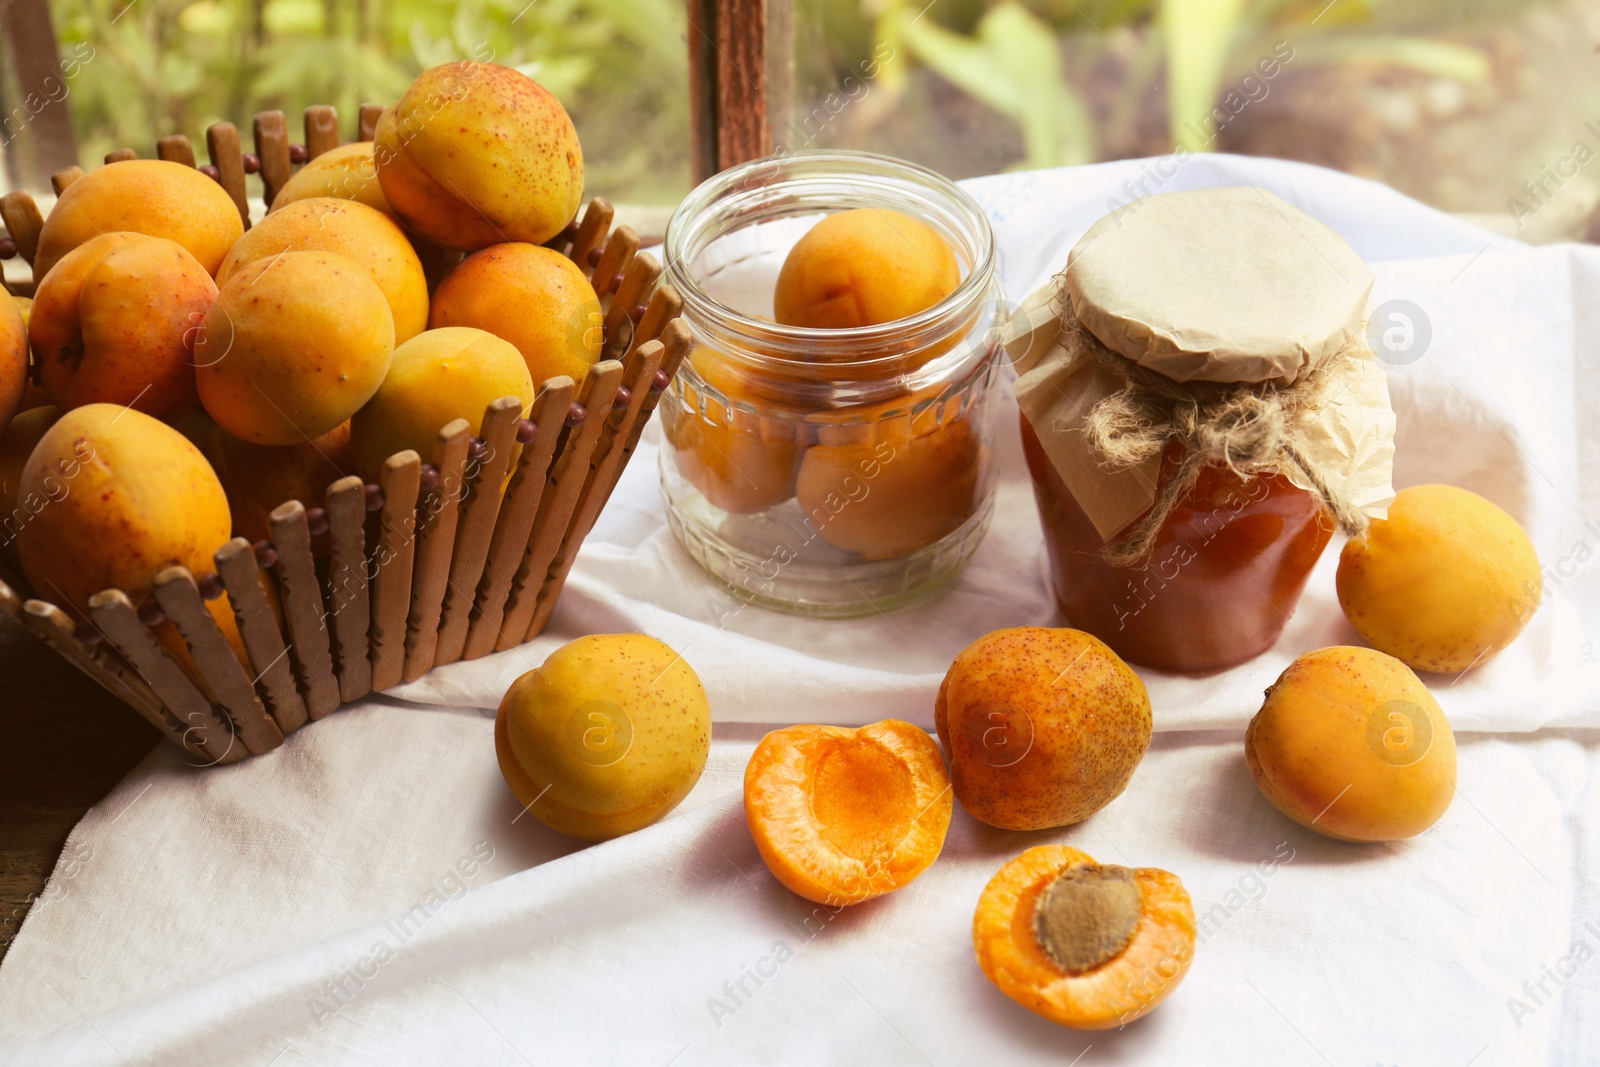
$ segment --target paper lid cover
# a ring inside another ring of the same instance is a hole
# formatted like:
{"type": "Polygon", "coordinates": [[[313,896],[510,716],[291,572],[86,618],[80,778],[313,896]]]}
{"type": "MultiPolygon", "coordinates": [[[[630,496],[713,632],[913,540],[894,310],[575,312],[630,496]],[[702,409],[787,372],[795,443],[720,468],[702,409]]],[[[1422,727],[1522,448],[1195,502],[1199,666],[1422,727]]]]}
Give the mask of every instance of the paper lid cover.
{"type": "Polygon", "coordinates": [[[1072,250],[1066,272],[1066,292],[1081,323],[1113,352],[1178,382],[1293,381],[1362,337],[1372,274],[1352,248],[1331,229],[1268,191],[1253,187],[1229,187],[1147,196],[1098,220],[1072,250]]]}

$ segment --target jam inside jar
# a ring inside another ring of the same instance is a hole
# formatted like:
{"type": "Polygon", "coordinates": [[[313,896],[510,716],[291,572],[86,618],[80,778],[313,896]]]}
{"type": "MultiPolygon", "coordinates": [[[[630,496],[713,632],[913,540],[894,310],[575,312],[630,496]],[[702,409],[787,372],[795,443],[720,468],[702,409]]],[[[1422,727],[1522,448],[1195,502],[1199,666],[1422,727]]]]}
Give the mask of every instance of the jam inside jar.
{"type": "MultiPolygon", "coordinates": [[[[1280,475],[1243,478],[1222,467],[1207,467],[1164,522],[1146,561],[1136,566],[1116,566],[1103,559],[1103,540],[1049,460],[1025,415],[1021,421],[1023,445],[1041,517],[1055,596],[1072,625],[1094,634],[1129,662],[1169,671],[1200,672],[1233,666],[1260,654],[1275,642],[1293,612],[1313,568],[1330,539],[1335,523],[1318,499],[1280,475]]],[[[1181,459],[1180,446],[1169,446],[1160,471],[1164,485],[1181,459]]]]}

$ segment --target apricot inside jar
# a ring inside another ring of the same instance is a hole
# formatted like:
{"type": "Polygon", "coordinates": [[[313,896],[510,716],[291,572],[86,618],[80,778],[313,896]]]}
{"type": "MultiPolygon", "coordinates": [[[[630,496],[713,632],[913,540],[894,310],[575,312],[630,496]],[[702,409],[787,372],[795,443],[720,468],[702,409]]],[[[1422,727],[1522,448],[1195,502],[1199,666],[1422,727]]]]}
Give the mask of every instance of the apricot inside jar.
{"type": "Polygon", "coordinates": [[[770,732],[758,745],[746,769],[744,798],[747,820],[756,846],[773,875],[787,888],[806,899],[829,905],[855,904],[903,887],[929,867],[940,853],[952,813],[950,782],[935,741],[923,730],[904,721],[889,720],[856,729],[806,724],[770,732]]]}
{"type": "Polygon", "coordinates": [[[1176,875],[1157,869],[1101,865],[1085,852],[1065,846],[1037,846],[1010,861],[990,880],[979,900],[973,923],[974,946],[981,970],[1004,994],[1028,1009],[1061,1025],[1082,1029],[1119,1027],[1149,1012],[1178,986],[1193,959],[1196,926],[1189,895],[1176,875]]]}

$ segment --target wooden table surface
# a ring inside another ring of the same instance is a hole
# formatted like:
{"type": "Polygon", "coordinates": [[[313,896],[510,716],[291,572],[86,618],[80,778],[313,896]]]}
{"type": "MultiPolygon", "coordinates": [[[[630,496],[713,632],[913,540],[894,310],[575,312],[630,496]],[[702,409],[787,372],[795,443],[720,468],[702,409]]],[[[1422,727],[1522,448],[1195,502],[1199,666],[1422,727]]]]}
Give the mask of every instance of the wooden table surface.
{"type": "Polygon", "coordinates": [[[87,810],[105,796],[162,738],[138,713],[113,698],[50,649],[7,619],[0,618],[0,959],[5,956],[35,897],[44,887],[71,829],[87,810]]]}

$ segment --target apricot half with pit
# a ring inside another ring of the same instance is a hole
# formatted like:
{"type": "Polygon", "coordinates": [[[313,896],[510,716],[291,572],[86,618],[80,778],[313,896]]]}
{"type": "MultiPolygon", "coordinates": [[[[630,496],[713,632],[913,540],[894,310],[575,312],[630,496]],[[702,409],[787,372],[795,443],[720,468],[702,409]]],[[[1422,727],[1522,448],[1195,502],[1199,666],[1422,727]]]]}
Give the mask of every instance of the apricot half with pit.
{"type": "Polygon", "coordinates": [[[554,652],[540,667],[519,677],[499,705],[495,729],[496,750],[501,772],[524,809],[555,831],[586,840],[607,840],[650,825],[680,803],[700,777],[709,753],[711,724],[709,704],[699,678],[679,654],[660,641],[642,634],[611,634],[580,637],[554,652]]]}
{"type": "Polygon", "coordinates": [[[935,710],[936,728],[949,758],[955,795],[969,813],[985,823],[1005,829],[1028,830],[1076,824],[1102,808],[1123,791],[1149,745],[1152,729],[1149,699],[1143,682],[1109,647],[1091,635],[1074,629],[1025,627],[994,631],[965,648],[954,660],[939,690],[935,710]]]}
{"type": "Polygon", "coordinates": [[[1102,865],[1080,850],[1056,844],[1033,847],[1005,864],[983,890],[973,919],[973,941],[982,972],[1013,1001],[1054,1022],[1080,1030],[1119,1027],[1149,1012],[1175,989],[1188,970],[1194,954],[1196,926],[1191,900],[1179,877],[1163,870],[1102,865]]]}
{"type": "Polygon", "coordinates": [[[903,887],[929,867],[941,851],[952,813],[949,780],[935,742],[923,729],[902,721],[888,720],[855,729],[818,725],[800,725],[770,732],[760,741],[746,768],[744,794],[747,821],[757,847],[769,869],[783,885],[804,898],[828,905],[855,904],[903,887]]]}
{"type": "Polygon", "coordinates": [[[1444,814],[1454,796],[1456,781],[1456,748],[1450,724],[1431,693],[1405,664],[1379,650],[1337,645],[1298,656],[1267,691],[1265,702],[1250,724],[1245,739],[1245,755],[1256,784],[1272,805],[1296,822],[1328,837],[1359,842],[1398,840],[1424,832],[1444,814]]]}
{"type": "Polygon", "coordinates": [[[1518,636],[1541,602],[1542,577],[1537,555],[1528,535],[1508,513],[1472,491],[1449,485],[1422,485],[1400,490],[1384,519],[1373,519],[1366,534],[1351,539],[1342,550],[1337,573],[1337,593],[1348,620],[1368,643],[1418,670],[1459,673],[1491,658],[1518,636]]]}

